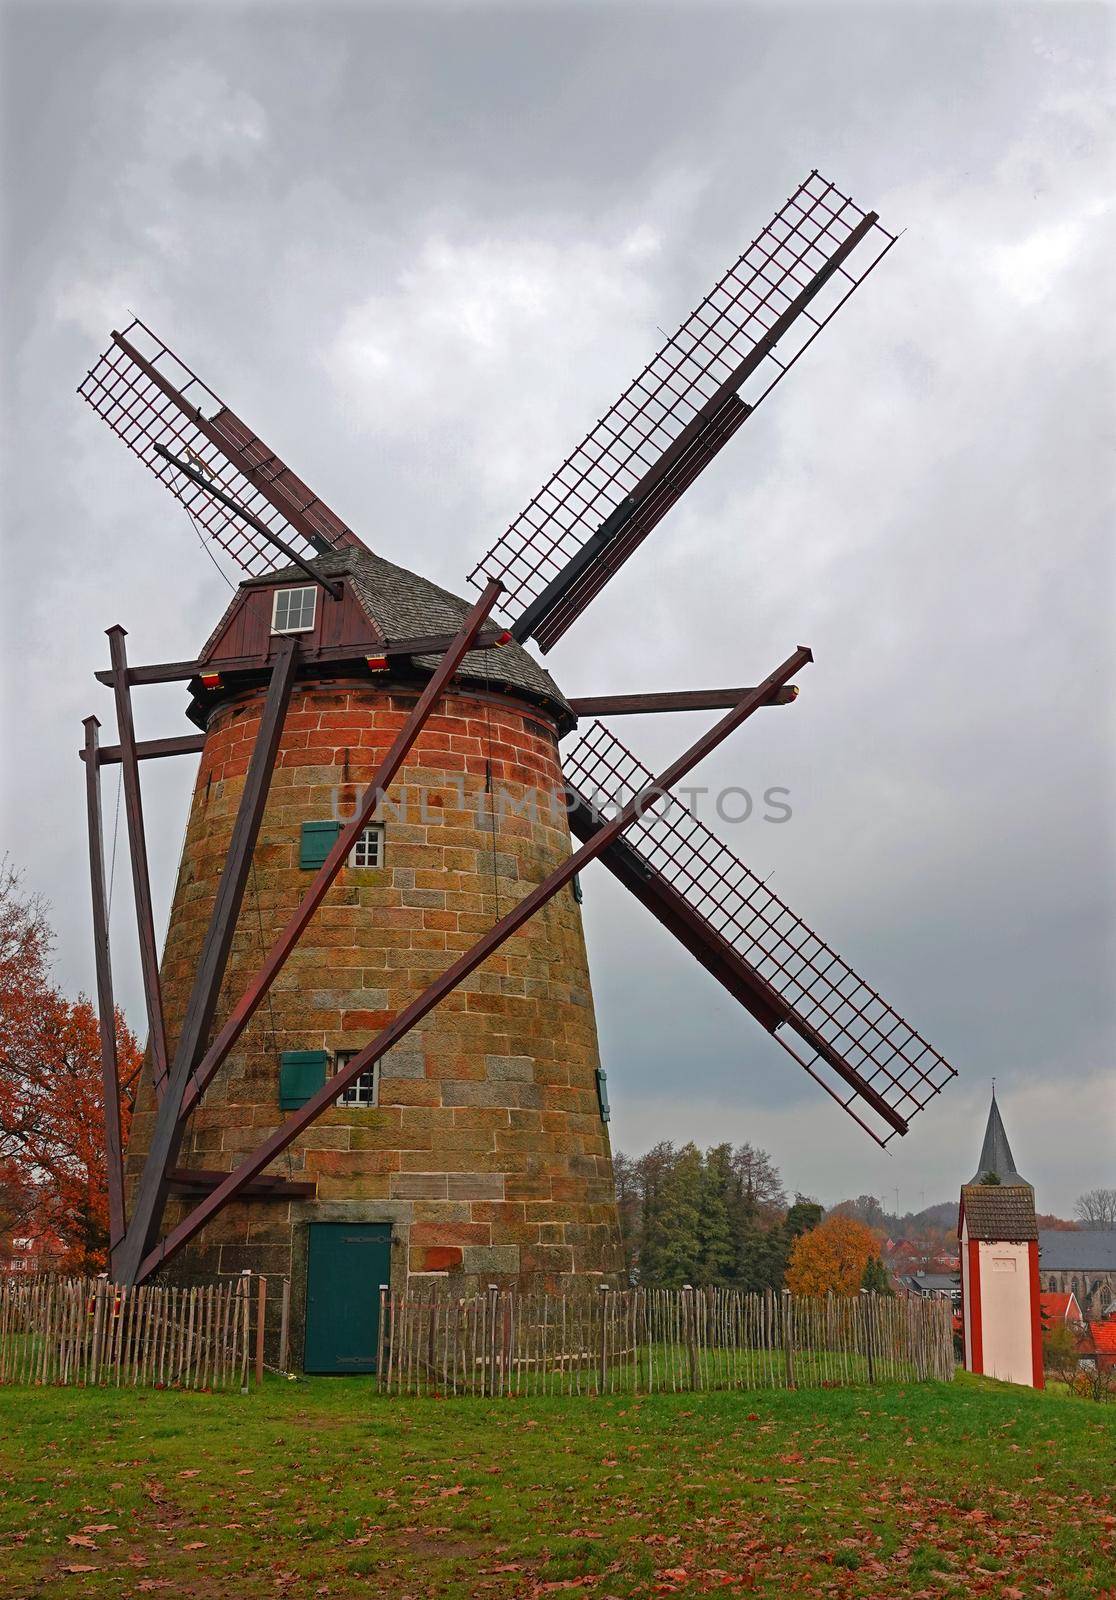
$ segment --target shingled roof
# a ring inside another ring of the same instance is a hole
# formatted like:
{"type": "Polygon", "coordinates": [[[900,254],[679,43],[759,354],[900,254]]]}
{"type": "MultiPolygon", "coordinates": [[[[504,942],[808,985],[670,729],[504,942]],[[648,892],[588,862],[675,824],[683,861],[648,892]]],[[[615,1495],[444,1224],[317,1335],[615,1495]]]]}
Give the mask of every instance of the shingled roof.
{"type": "Polygon", "coordinates": [[[1026,1183],[1011,1185],[993,1185],[971,1184],[963,1186],[961,1192],[961,1208],[969,1239],[989,1241],[1022,1241],[1037,1240],[1038,1234],[1033,1189],[1026,1183]]]}
{"type": "Polygon", "coordinates": [[[1031,1187],[1026,1179],[1016,1170],[1014,1161],[993,1089],[992,1099],[978,1168],[970,1182],[978,1185],[990,1171],[998,1178],[1001,1185],[1031,1187]]]}
{"type": "MultiPolygon", "coordinates": [[[[417,574],[368,551],[349,549],[314,557],[309,564],[324,577],[348,579],[366,614],[379,628],[388,643],[426,635],[456,632],[472,603],[417,574]]],[[[468,652],[458,676],[498,689],[518,690],[557,713],[560,724],[568,728],[574,720],[572,711],[551,675],[514,641],[497,649],[468,652]]],[[[303,569],[291,566],[244,581],[240,589],[264,587],[304,579],[303,569]]],[[[438,656],[418,656],[413,659],[419,667],[434,670],[438,656]]]]}

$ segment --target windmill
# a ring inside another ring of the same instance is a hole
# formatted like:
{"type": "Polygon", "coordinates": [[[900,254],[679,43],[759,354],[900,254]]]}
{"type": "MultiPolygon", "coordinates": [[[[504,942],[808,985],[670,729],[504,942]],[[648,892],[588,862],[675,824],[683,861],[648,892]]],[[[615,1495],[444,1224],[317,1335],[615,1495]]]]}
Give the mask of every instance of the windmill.
{"type": "Polygon", "coordinates": [[[194,661],[129,665],[123,628],[108,629],[119,744],[101,748],[96,717],[87,719],[85,749],[98,992],[102,1020],[113,1016],[100,820],[100,768],[121,762],[149,1035],[149,1065],[125,1166],[120,1147],[111,1026],[102,1029],[114,1277],[132,1285],[163,1269],[291,1271],[307,1303],[306,1352],[343,1368],[326,1303],[338,1283],[442,1272],[463,1283],[562,1279],[618,1266],[605,1077],[600,1065],[581,925],[578,873],[598,859],[875,1141],[886,1145],[954,1074],[947,1062],[717,838],[670,798],[681,778],[760,708],[792,703],[810,650],[800,646],[753,687],[567,699],[526,645],[548,653],[800,357],[895,242],[878,221],[813,171],[474,568],[472,605],[375,553],[141,321],[116,334],[78,391],[183,505],[200,532],[237,560],[246,575],[210,639],[194,661]],[[142,760],[190,752],[202,756],[161,966],[153,926],[139,773],[142,760]],[[724,715],[663,771],[654,775],[602,721],[625,713],[709,709],[724,715]],[[133,688],[185,681],[198,734],[138,743],[132,727],[133,688]],[[399,797],[415,791],[421,808],[400,820],[399,797]]]}

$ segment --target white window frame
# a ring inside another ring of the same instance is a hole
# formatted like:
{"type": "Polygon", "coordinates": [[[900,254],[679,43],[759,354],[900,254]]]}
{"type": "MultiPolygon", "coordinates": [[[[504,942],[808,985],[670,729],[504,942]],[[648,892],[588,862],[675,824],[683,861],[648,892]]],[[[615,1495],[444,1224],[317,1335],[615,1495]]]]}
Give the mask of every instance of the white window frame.
{"type": "MultiPolygon", "coordinates": [[[[365,1108],[379,1106],[380,1062],[376,1061],[370,1070],[361,1074],[356,1081],[343,1091],[336,1103],[342,1105],[365,1108]]],[[[360,1051],[356,1049],[335,1051],[335,1066],[338,1071],[360,1051]]]]}
{"type": "Polygon", "coordinates": [[[385,826],[381,823],[373,823],[365,827],[357,838],[349,857],[350,866],[360,870],[381,870],[385,863],[385,826]],[[375,842],[375,860],[359,860],[362,850],[367,853],[368,846],[374,838],[375,842]]]}
{"type": "Polygon", "coordinates": [[[316,623],[317,600],[317,587],[312,585],[279,588],[274,591],[271,631],[272,635],[300,633],[312,631],[316,623]],[[298,611],[300,618],[304,615],[306,594],[311,597],[310,604],[309,620],[301,621],[296,625],[289,625],[291,606],[287,606],[288,625],[281,628],[278,624],[280,596],[292,597],[296,595],[300,597],[298,611]]]}

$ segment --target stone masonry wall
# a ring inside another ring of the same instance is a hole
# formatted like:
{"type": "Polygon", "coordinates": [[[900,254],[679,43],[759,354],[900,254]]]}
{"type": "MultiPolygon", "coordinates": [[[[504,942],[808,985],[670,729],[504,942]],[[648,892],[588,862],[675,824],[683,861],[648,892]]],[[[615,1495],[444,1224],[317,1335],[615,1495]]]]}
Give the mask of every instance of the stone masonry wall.
{"type": "MultiPolygon", "coordinates": [[[[553,1286],[573,1275],[615,1273],[620,1263],[609,1141],[597,1099],[598,1047],[579,907],[568,887],[453,993],[381,1063],[379,1105],[333,1107],[268,1170],[318,1184],[313,1202],[252,1201],[228,1207],[204,1230],[176,1269],[180,1278],[254,1270],[292,1276],[296,1337],[308,1220],[390,1221],[394,1224],[393,1283],[416,1273],[449,1273],[463,1291],[494,1281],[553,1286]]],[[[388,800],[384,867],[343,870],[290,960],[191,1119],[181,1166],[229,1169],[284,1118],[278,1107],[279,1054],[286,1049],[358,1049],[570,851],[566,819],[549,802],[562,785],[554,731],[539,712],[515,701],[457,692],[429,720],[388,800]]],[[[347,815],[410,710],[415,695],[360,682],[295,687],[217,1016],[222,1020],[313,878],[298,867],[301,822],[347,815]]],[[[171,1041],[180,1026],[259,721],[262,692],[215,710],[198,775],[161,970],[171,1041]]],[[[154,1120],[147,1084],[134,1123],[127,1170],[134,1183],[154,1120]]],[[[185,1214],[185,1202],[173,1201],[166,1224],[185,1214]]]]}

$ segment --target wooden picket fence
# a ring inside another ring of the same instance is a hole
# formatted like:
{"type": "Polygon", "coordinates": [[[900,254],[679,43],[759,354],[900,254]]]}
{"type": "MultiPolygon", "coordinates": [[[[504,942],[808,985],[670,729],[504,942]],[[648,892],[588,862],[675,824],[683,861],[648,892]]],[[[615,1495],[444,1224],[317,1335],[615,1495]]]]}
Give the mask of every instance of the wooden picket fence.
{"type": "Polygon", "coordinates": [[[820,1387],[952,1379],[954,1369],[950,1303],[946,1301],[883,1297],[868,1293],[846,1298],[685,1288],[581,1291],[566,1295],[526,1294],[494,1288],[466,1299],[413,1290],[397,1295],[381,1288],[379,1387],[385,1394],[519,1396],[820,1387]]]}
{"type": "Polygon", "coordinates": [[[257,1292],[248,1276],[218,1284],[180,1288],[152,1286],[124,1289],[102,1280],[72,1279],[46,1275],[0,1282],[0,1384],[158,1387],[209,1390],[247,1390],[251,1351],[250,1325],[257,1292]]]}

